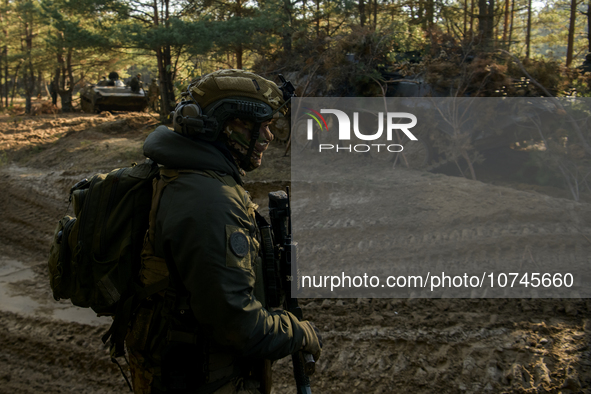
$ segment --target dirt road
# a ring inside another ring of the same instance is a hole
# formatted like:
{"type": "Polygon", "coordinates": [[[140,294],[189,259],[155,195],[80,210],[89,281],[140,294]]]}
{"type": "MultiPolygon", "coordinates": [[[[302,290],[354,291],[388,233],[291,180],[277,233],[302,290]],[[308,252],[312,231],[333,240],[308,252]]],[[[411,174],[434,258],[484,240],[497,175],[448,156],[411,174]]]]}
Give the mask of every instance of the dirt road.
{"type": "MultiPolygon", "coordinates": [[[[311,386],[315,393],[591,393],[591,299],[354,299],[302,299],[305,314],[322,329],[325,347],[311,386]]],[[[33,117],[0,117],[0,381],[0,393],[122,393],[128,390],[116,364],[112,364],[100,338],[109,325],[109,318],[98,318],[89,311],[70,307],[67,301],[56,302],[51,298],[45,260],[55,223],[66,212],[68,190],[75,182],[91,174],[142,160],[141,143],[157,122],[147,114],[105,115],[33,117]]],[[[523,254],[528,243],[533,258],[542,258],[548,242],[559,243],[550,256],[558,262],[588,256],[590,234],[587,227],[591,206],[533,192],[516,191],[503,187],[442,175],[407,171],[400,174],[406,199],[417,203],[406,208],[409,215],[422,218],[418,202],[444,195],[436,201],[448,203],[437,207],[442,226],[451,229],[427,232],[416,229],[403,233],[413,223],[400,223],[399,252],[418,258],[460,259],[482,247],[502,257],[511,247],[523,254]],[[461,208],[458,193],[475,196],[474,201],[489,207],[490,219],[499,229],[475,224],[466,233],[453,213],[461,208]],[[523,220],[524,205],[515,203],[517,198],[542,200],[548,209],[539,215],[528,211],[525,227],[506,222],[517,214],[523,220]],[[572,216],[580,218],[575,229],[570,226],[572,216]],[[500,247],[499,238],[516,246],[500,247]],[[479,227],[484,227],[485,236],[479,236],[479,227]],[[464,238],[470,242],[458,244],[464,238]]],[[[289,178],[289,158],[283,158],[284,145],[269,150],[263,170],[246,179],[249,188],[261,206],[267,191],[283,188],[289,178]]],[[[287,358],[275,363],[275,393],[295,392],[287,358]]]]}

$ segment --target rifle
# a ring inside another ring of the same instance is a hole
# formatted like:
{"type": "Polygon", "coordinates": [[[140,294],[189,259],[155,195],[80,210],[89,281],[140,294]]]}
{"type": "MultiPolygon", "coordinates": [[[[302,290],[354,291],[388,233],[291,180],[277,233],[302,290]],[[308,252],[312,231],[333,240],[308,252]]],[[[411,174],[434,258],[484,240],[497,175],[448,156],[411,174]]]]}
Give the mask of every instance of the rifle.
{"type": "MultiPolygon", "coordinates": [[[[263,273],[265,284],[265,296],[267,308],[274,308],[282,306],[286,310],[293,314],[301,321],[303,317],[302,311],[298,304],[297,298],[292,298],[292,284],[295,279],[291,272],[297,272],[296,265],[296,253],[297,243],[292,241],[291,216],[289,193],[289,186],[285,191],[269,192],[269,212],[271,224],[267,223],[263,216],[257,215],[258,222],[262,237],[263,273]]],[[[300,352],[292,354],[292,360],[294,375],[296,382],[298,394],[311,394],[309,375],[314,373],[315,364],[312,355],[300,352]]]]}

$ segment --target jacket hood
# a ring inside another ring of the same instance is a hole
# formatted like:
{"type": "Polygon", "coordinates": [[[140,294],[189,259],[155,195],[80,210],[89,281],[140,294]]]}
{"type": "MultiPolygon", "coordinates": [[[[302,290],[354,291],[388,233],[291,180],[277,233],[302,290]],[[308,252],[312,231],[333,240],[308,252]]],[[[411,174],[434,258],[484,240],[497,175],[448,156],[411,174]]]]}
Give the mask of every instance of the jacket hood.
{"type": "Polygon", "coordinates": [[[240,185],[242,181],[237,168],[235,164],[226,157],[217,147],[210,143],[204,141],[192,140],[177,133],[165,126],[158,126],[146,139],[143,146],[145,156],[153,160],[159,164],[169,168],[200,170],[212,170],[232,175],[240,185]]]}

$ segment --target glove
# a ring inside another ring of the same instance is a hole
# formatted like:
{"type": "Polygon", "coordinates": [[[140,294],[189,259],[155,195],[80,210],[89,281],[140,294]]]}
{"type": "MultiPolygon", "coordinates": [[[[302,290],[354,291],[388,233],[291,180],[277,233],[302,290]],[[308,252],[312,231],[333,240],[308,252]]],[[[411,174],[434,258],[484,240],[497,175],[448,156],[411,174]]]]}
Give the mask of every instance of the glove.
{"type": "Polygon", "coordinates": [[[322,338],[318,330],[311,322],[307,321],[300,321],[301,324],[304,331],[304,338],[303,345],[301,350],[312,355],[317,362],[321,354],[322,344],[322,338]]]}

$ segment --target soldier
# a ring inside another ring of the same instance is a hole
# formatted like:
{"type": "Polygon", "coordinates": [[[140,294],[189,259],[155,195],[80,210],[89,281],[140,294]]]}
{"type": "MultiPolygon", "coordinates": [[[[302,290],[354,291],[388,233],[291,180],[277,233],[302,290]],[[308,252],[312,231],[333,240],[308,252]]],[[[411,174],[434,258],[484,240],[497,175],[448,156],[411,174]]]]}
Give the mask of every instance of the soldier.
{"type": "Polygon", "coordinates": [[[144,248],[140,278],[144,286],[151,286],[168,274],[169,286],[166,290],[142,302],[133,320],[126,341],[130,357],[134,393],[270,393],[269,360],[276,360],[302,350],[318,358],[321,351],[321,342],[313,325],[306,321],[300,321],[288,311],[266,309],[260,293],[262,270],[259,254],[260,239],[254,215],[257,207],[243,188],[242,176],[260,166],[263,155],[273,138],[268,126],[274,114],[286,114],[285,97],[276,84],[257,75],[239,70],[222,70],[210,74],[191,84],[174,113],[173,130],[161,125],[145,140],[144,153],[162,167],[160,175],[168,180],[149,228],[153,235],[153,256],[144,248]]]}
{"type": "Polygon", "coordinates": [[[54,106],[58,104],[57,103],[58,89],[56,80],[55,79],[51,81],[49,85],[49,89],[50,95],[52,99],[52,103],[54,106]]]}
{"type": "Polygon", "coordinates": [[[156,78],[153,78],[151,84],[149,85],[148,92],[148,108],[149,108],[156,112],[159,112],[158,102],[159,100],[159,87],[156,78]]]}
{"type": "Polygon", "coordinates": [[[129,83],[130,88],[133,93],[138,93],[141,91],[139,90],[143,88],[143,83],[141,80],[141,73],[139,73],[134,77],[133,77],[129,83]]]}
{"type": "Polygon", "coordinates": [[[581,66],[577,67],[577,68],[581,74],[585,74],[587,72],[591,72],[591,53],[589,53],[585,56],[585,60],[581,66]]]}
{"type": "Polygon", "coordinates": [[[117,72],[113,71],[109,73],[108,77],[109,79],[106,86],[114,86],[118,85],[115,83],[119,80],[119,76],[117,72]]]}

